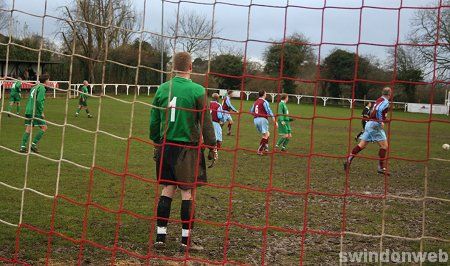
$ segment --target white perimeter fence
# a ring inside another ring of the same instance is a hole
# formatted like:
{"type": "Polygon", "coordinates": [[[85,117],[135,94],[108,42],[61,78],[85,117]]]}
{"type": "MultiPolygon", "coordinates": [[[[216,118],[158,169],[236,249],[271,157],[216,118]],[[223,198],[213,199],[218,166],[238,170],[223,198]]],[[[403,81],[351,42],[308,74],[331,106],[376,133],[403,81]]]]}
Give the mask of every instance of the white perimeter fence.
{"type": "MultiPolygon", "coordinates": [[[[125,92],[128,96],[136,87],[138,96],[143,92],[149,95],[153,92],[155,92],[159,85],[143,85],[121,84],[89,84],[89,93],[92,95],[95,90],[105,95],[111,93],[118,96],[119,92],[125,92]]],[[[331,100],[347,103],[351,109],[355,103],[359,102],[364,103],[371,100],[358,99],[342,98],[323,96],[288,94],[291,99],[295,98],[297,104],[300,104],[302,98],[314,100],[315,98],[321,100],[324,106],[327,106],[327,102],[331,100]]],[[[399,102],[393,102],[391,103],[407,112],[430,113],[431,108],[430,104],[399,102]]],[[[52,87],[53,91],[53,97],[56,97],[56,93],[59,91],[65,91],[70,85],[71,96],[76,97],[79,95],[82,84],[71,84],[67,81],[53,81],[54,87],[52,87]]],[[[445,100],[445,104],[433,104],[433,114],[442,114],[449,115],[450,111],[450,91],[446,91],[445,100]]],[[[257,97],[258,92],[254,91],[235,91],[231,96],[238,98],[243,93],[244,98],[248,101],[253,96],[257,97]]],[[[221,90],[214,88],[206,88],[209,90],[214,91],[218,91],[221,96],[226,95],[226,90],[221,90]]],[[[278,93],[267,92],[267,94],[271,96],[271,102],[274,103],[278,93]]],[[[13,83],[10,81],[0,81],[0,86],[4,83],[8,86],[13,83]]],[[[34,84],[36,81],[23,81],[23,83],[27,83],[34,84]]],[[[0,91],[0,100],[3,92],[0,91]]]]}

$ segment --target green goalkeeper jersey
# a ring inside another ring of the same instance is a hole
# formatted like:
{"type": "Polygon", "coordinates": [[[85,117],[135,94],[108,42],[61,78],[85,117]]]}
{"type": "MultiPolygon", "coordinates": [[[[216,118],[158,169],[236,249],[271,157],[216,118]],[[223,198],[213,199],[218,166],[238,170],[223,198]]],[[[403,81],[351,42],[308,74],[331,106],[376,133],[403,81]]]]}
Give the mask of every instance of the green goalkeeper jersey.
{"type": "Polygon", "coordinates": [[[14,83],[11,89],[11,95],[16,95],[20,93],[21,91],[21,81],[18,81],[14,82],[14,83]]]}
{"type": "Polygon", "coordinates": [[[34,111],[35,116],[42,116],[44,109],[45,96],[46,90],[45,86],[41,84],[37,84],[32,88],[26,105],[26,109],[25,114],[27,115],[31,115],[33,114],[33,110],[35,107],[35,113],[34,111]]]}
{"type": "Polygon", "coordinates": [[[205,107],[205,88],[189,79],[176,76],[171,80],[160,85],[156,93],[153,103],[154,107],[151,111],[150,122],[150,139],[159,144],[163,139],[165,135],[168,141],[199,143],[202,135],[205,144],[212,146],[216,144],[215,134],[209,110],[202,111],[205,107]]]}
{"type": "Polygon", "coordinates": [[[292,118],[288,117],[289,113],[287,106],[287,105],[284,101],[280,101],[278,108],[278,122],[283,122],[281,121],[287,122],[292,121],[292,118]]]}
{"type": "Polygon", "coordinates": [[[80,94],[80,98],[84,99],[82,100],[87,100],[89,91],[88,90],[87,86],[82,86],[81,90],[82,92],[80,94]]]}

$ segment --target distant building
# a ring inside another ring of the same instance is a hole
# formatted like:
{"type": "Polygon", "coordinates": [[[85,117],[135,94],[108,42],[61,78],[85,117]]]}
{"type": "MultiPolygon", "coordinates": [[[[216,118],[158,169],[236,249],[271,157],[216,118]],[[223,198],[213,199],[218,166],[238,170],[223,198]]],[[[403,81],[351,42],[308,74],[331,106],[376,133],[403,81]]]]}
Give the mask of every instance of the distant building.
{"type": "Polygon", "coordinates": [[[0,57],[0,76],[2,77],[6,76],[13,77],[21,77],[25,80],[36,80],[38,73],[45,73],[47,68],[51,65],[55,65],[60,64],[60,62],[50,61],[41,61],[38,70],[38,62],[30,60],[20,60],[10,59],[8,62],[8,70],[6,70],[6,59],[0,57]]]}

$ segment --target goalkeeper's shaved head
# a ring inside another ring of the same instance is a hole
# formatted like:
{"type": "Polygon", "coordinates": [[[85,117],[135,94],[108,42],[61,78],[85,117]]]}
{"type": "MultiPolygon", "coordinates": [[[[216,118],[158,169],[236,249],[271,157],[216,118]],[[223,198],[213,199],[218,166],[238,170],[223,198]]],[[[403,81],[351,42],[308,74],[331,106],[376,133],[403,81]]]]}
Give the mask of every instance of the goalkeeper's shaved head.
{"type": "Polygon", "coordinates": [[[191,55],[187,52],[179,52],[175,54],[173,58],[173,69],[174,71],[185,72],[189,72],[191,69],[192,63],[192,59],[191,55]]]}

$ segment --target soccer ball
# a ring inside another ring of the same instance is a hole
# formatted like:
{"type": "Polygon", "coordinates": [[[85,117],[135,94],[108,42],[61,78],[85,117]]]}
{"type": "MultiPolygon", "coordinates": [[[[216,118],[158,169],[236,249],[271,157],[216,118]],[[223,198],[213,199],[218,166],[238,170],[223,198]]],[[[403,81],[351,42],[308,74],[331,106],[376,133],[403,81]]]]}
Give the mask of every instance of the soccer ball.
{"type": "Polygon", "coordinates": [[[443,144],[442,147],[444,150],[450,150],[450,145],[448,144],[443,144]]]}

